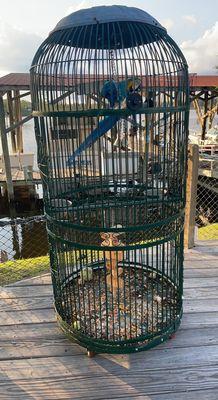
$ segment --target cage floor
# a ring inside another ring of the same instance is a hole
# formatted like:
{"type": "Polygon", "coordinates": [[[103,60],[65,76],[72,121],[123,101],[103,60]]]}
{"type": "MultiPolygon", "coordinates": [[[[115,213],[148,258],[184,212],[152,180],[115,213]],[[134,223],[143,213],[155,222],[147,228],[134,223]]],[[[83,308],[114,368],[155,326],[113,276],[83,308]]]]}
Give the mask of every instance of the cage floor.
{"type": "Polygon", "coordinates": [[[113,290],[111,286],[107,284],[105,270],[99,269],[93,269],[91,279],[81,282],[81,278],[74,278],[68,288],[68,301],[74,304],[73,312],[69,317],[69,322],[72,328],[90,337],[114,341],[121,340],[126,340],[158,334],[170,327],[175,319],[177,314],[178,305],[177,300],[177,289],[169,279],[154,271],[130,267],[122,270],[122,279],[124,284],[121,289],[113,290]]]}

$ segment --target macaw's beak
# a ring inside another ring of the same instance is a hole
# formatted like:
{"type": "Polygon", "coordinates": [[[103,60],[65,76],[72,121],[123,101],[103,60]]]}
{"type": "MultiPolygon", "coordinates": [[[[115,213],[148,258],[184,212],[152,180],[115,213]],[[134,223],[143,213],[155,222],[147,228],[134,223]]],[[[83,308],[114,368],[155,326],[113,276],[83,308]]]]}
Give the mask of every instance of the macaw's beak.
{"type": "Polygon", "coordinates": [[[137,79],[133,79],[131,78],[127,80],[127,89],[129,92],[138,90],[141,84],[141,81],[139,79],[135,78],[137,79]]]}

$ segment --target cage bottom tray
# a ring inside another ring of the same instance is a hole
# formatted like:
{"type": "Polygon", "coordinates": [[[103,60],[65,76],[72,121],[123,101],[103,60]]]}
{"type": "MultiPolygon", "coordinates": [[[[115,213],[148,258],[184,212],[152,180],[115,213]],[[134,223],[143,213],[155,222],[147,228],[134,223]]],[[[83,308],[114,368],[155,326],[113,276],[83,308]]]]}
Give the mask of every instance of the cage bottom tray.
{"type": "Polygon", "coordinates": [[[81,281],[80,273],[74,273],[63,285],[65,301],[63,305],[66,311],[64,317],[65,322],[59,317],[62,327],[79,343],[93,351],[120,352],[137,351],[156,344],[162,341],[175,331],[181,318],[181,306],[176,285],[165,275],[145,265],[127,263],[122,263],[122,269],[121,277],[124,284],[122,288],[115,290],[107,284],[106,271],[103,265],[92,265],[92,272],[90,280],[81,281]],[[68,312],[70,303],[72,311],[68,312]]]}

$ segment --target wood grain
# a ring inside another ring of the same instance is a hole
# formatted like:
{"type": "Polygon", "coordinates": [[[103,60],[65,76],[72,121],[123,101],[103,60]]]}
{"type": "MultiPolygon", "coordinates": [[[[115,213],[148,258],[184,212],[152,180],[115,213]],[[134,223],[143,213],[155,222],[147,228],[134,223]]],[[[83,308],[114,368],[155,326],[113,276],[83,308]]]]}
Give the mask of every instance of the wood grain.
{"type": "MultiPolygon", "coordinates": [[[[0,355],[0,360],[5,360],[25,358],[28,359],[31,353],[31,358],[46,357],[58,357],[79,354],[84,354],[85,350],[74,343],[69,341],[54,323],[43,327],[47,324],[35,324],[35,327],[24,325],[20,331],[13,328],[9,334],[5,329],[1,330],[0,339],[0,344],[1,348],[0,355]]],[[[181,329],[178,331],[173,339],[157,347],[157,350],[181,348],[189,347],[210,346],[218,345],[218,326],[199,329],[181,329]]]]}
{"type": "Polygon", "coordinates": [[[53,297],[51,296],[44,296],[46,297],[40,296],[42,297],[38,297],[18,298],[0,299],[0,313],[5,311],[12,312],[18,310],[28,310],[45,309],[52,308],[53,306],[53,297]]]}
{"type": "Polygon", "coordinates": [[[16,298],[14,299],[29,297],[40,297],[51,296],[52,294],[52,286],[50,285],[33,285],[31,286],[23,286],[7,287],[1,288],[0,293],[0,299],[11,299],[16,298]]]}
{"type": "MultiPolygon", "coordinates": [[[[22,368],[18,369],[19,373],[12,368],[5,377],[4,384],[0,378],[0,398],[10,398],[2,396],[10,394],[12,399],[28,399],[30,395],[32,398],[49,399],[92,399],[127,398],[127,396],[145,396],[164,394],[183,393],[196,390],[211,390],[217,388],[217,382],[218,366],[201,366],[196,370],[194,367],[184,368],[149,368],[138,370],[134,370],[132,366],[121,365],[101,358],[97,361],[87,362],[87,356],[77,356],[55,359],[49,359],[48,368],[43,363],[41,367],[35,363],[30,362],[30,366],[28,371],[22,368]],[[82,362],[79,367],[76,358],[80,358],[82,362]],[[20,378],[16,375],[22,375],[20,378]]],[[[18,366],[17,360],[12,367],[18,366]]]]}
{"type": "Polygon", "coordinates": [[[44,309],[24,311],[9,311],[11,312],[4,311],[0,313],[0,326],[9,325],[29,324],[33,323],[52,322],[56,321],[54,310],[52,308],[50,309],[44,309]]]}

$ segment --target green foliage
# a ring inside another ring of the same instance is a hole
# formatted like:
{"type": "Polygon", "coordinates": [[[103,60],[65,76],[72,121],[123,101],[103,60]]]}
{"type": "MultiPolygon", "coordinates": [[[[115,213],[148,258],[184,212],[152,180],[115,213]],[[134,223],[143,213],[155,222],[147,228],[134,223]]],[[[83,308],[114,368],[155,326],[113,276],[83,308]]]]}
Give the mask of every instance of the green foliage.
{"type": "Polygon", "coordinates": [[[215,224],[208,225],[204,227],[199,228],[198,232],[198,236],[199,240],[217,240],[218,238],[218,223],[213,223],[215,224]]]}
{"type": "MultiPolygon", "coordinates": [[[[32,109],[32,105],[30,101],[25,100],[21,100],[21,110],[22,116],[26,116],[30,114],[31,114],[32,109]]],[[[5,113],[8,114],[8,104],[6,99],[4,99],[4,105],[5,113]]]]}
{"type": "Polygon", "coordinates": [[[40,257],[32,258],[16,260],[10,260],[0,264],[0,286],[12,283],[22,279],[29,278],[49,271],[49,256],[42,256],[40,257]]]}
{"type": "Polygon", "coordinates": [[[32,105],[30,101],[22,100],[21,101],[21,110],[22,116],[25,116],[31,114],[32,109],[32,105]]]}

